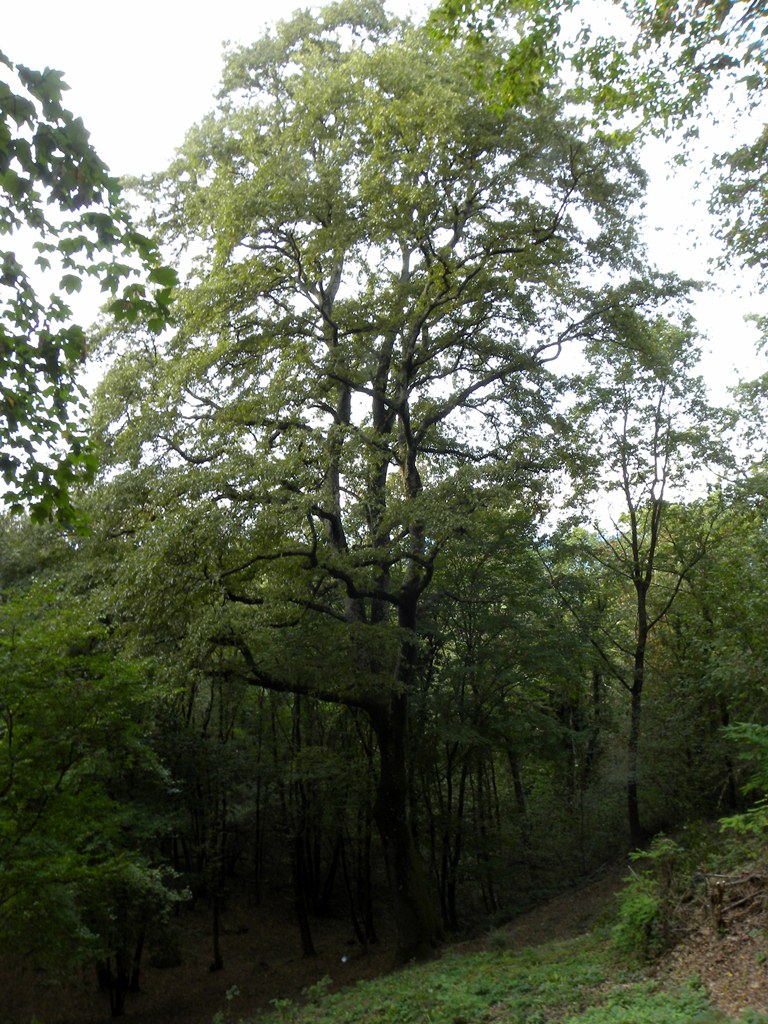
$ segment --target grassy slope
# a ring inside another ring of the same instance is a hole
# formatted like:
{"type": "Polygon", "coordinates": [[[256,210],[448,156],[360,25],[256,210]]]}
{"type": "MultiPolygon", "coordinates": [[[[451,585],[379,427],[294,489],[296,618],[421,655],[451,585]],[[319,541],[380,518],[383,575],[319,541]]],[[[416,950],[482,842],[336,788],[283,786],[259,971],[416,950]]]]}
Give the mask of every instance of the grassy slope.
{"type": "MultiPolygon", "coordinates": [[[[268,1019],[281,1024],[556,1024],[716,1024],[730,1020],[710,1006],[702,986],[693,980],[686,987],[673,989],[618,964],[605,932],[513,952],[503,949],[465,955],[449,953],[436,962],[412,967],[329,996],[321,983],[306,992],[307,1002],[300,1006],[282,1000],[268,1019]]],[[[224,1012],[217,1015],[219,1023],[239,1021],[235,994],[224,1012]]],[[[752,1024],[768,1024],[768,1017],[746,1011],[738,1020],[752,1024]]]]}

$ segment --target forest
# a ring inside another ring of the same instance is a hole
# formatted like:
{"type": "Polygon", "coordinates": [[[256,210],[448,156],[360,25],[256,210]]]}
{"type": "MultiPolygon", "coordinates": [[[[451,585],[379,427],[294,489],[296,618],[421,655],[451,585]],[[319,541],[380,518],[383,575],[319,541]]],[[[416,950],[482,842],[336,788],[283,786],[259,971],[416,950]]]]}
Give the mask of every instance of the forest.
{"type": "Polygon", "coordinates": [[[430,959],[450,940],[509,919],[652,840],[726,818],[739,833],[760,835],[768,824],[768,536],[764,433],[768,377],[741,381],[728,407],[714,404],[698,363],[706,328],[691,315],[691,297],[707,286],[654,268],[642,235],[646,141],[678,133],[681,160],[724,89],[743,137],[701,172],[718,226],[712,275],[721,286],[768,261],[768,129],[764,126],[768,25],[762,0],[626,0],[622,34],[602,34],[595,8],[567,0],[443,0],[423,22],[393,17],[378,0],[343,0],[296,13],[225,57],[217,106],[189,131],[171,166],[144,180],[116,181],[92,147],[85,126],[64,104],[61,72],[33,70],[0,53],[0,233],[0,333],[0,462],[5,510],[0,519],[0,947],[58,978],[95,972],[115,1016],[125,1012],[147,956],[169,958],[191,906],[208,915],[211,971],[226,968],[225,921],[232,899],[247,900],[254,918],[278,893],[295,921],[297,955],[312,957],[317,921],[342,919],[363,953],[391,926],[396,964],[430,959]],[[95,325],[76,324],[68,302],[86,280],[97,280],[106,301],[95,325]]]}

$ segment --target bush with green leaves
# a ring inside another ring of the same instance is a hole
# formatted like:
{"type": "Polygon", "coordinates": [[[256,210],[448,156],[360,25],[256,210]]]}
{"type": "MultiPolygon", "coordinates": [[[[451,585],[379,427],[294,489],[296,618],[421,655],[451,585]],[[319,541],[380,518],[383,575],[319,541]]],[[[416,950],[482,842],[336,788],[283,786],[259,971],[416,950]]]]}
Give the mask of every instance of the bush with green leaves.
{"type": "Polygon", "coordinates": [[[636,851],[630,858],[646,865],[641,871],[630,874],[620,895],[617,920],[613,930],[613,944],[619,953],[631,959],[646,960],[653,958],[671,945],[675,928],[674,913],[678,889],[687,883],[688,854],[677,842],[661,833],[652,842],[647,851],[636,851]]]}

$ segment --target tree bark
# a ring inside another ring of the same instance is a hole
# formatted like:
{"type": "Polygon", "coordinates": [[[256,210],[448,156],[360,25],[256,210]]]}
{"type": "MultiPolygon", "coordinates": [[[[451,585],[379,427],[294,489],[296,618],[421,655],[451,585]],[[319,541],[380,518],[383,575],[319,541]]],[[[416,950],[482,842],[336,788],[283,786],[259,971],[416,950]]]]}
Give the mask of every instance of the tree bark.
{"type": "Polygon", "coordinates": [[[390,698],[388,712],[373,716],[373,725],[378,740],[380,759],[380,770],[374,810],[374,815],[382,840],[397,932],[396,962],[401,963],[432,958],[441,939],[439,917],[428,879],[427,871],[415,843],[408,816],[407,713],[407,694],[399,691],[390,698]]]}
{"type": "Polygon", "coordinates": [[[638,793],[639,748],[645,664],[645,651],[648,638],[647,613],[645,601],[645,592],[638,591],[638,617],[639,621],[634,660],[633,677],[631,690],[630,723],[628,746],[627,781],[627,802],[630,842],[633,848],[641,847],[647,837],[641,824],[638,793]]]}
{"type": "Polygon", "coordinates": [[[644,843],[645,835],[640,819],[638,788],[638,775],[639,743],[641,712],[641,687],[633,686],[631,696],[630,729],[628,748],[627,783],[627,802],[630,842],[633,848],[638,848],[644,843]]]}

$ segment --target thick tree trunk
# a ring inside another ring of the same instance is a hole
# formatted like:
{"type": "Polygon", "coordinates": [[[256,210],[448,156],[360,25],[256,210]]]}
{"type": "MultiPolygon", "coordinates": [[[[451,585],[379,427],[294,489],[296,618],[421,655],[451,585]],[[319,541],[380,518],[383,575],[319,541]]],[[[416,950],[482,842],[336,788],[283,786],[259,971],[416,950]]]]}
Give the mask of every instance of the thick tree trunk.
{"type": "Polygon", "coordinates": [[[388,712],[374,716],[373,723],[378,741],[380,757],[380,771],[375,802],[374,815],[381,836],[393,904],[397,933],[396,962],[401,963],[433,956],[441,938],[438,910],[428,880],[428,874],[415,843],[408,816],[407,719],[407,694],[397,692],[391,699],[388,712]]]}
{"type": "Polygon", "coordinates": [[[114,954],[114,972],[111,959],[107,961],[108,969],[108,982],[111,1017],[118,1017],[124,1015],[127,995],[129,988],[129,972],[127,951],[120,949],[114,954]]]}

